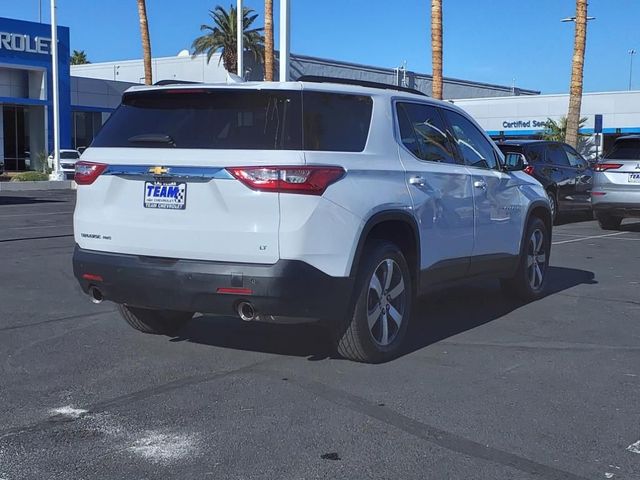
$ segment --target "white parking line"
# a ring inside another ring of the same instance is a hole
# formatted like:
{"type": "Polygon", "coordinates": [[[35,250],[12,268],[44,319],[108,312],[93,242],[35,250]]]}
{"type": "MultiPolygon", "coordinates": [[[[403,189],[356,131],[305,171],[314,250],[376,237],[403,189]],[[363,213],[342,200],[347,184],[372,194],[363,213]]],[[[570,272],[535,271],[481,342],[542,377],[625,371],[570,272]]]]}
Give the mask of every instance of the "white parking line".
{"type": "Polygon", "coordinates": [[[577,242],[592,239],[602,238],[609,237],[625,234],[629,232],[618,232],[614,233],[601,235],[588,236],[586,237],[578,238],[556,242],[552,242],[552,245],[557,245],[561,244],[577,242]]]}

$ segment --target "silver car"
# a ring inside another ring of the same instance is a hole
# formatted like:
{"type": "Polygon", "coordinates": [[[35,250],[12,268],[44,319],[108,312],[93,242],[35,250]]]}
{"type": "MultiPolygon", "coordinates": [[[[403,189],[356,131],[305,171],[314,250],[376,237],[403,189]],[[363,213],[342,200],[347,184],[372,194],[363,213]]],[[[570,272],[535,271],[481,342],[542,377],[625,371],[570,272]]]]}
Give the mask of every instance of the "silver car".
{"type": "Polygon", "coordinates": [[[592,193],[592,206],[601,227],[606,230],[619,230],[623,218],[633,217],[640,218],[640,135],[630,135],[617,138],[613,147],[595,167],[594,179],[592,193]]]}

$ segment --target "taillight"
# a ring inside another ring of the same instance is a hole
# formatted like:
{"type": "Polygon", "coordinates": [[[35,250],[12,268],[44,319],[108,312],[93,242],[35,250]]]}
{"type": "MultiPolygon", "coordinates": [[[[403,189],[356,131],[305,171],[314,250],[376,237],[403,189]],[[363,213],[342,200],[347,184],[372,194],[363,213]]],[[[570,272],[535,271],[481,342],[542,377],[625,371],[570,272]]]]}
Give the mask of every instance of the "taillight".
{"type": "Polygon", "coordinates": [[[284,193],[293,193],[313,195],[322,195],[328,186],[340,179],[346,173],[342,167],[327,166],[254,166],[250,167],[232,167],[227,169],[234,177],[253,190],[284,193]]]}
{"type": "Polygon", "coordinates": [[[609,170],[617,169],[623,166],[621,165],[623,164],[615,163],[600,163],[596,165],[594,169],[597,172],[603,172],[609,170]]]}
{"type": "Polygon", "coordinates": [[[528,165],[522,170],[526,173],[530,175],[533,175],[534,171],[534,167],[532,165],[528,165]]]}
{"type": "Polygon", "coordinates": [[[79,185],[90,185],[107,169],[108,165],[106,164],[84,161],[78,161],[75,165],[75,171],[74,180],[79,185]]]}

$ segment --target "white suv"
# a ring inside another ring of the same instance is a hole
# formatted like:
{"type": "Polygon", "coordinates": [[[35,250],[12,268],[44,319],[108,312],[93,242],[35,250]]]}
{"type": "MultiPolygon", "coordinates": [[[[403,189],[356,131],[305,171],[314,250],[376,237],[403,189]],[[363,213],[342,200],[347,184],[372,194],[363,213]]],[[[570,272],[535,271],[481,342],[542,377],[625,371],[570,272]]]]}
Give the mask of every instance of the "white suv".
{"type": "Polygon", "coordinates": [[[550,252],[551,218],[549,200],[540,184],[527,174],[509,169],[499,150],[468,115],[453,105],[393,87],[379,88],[310,79],[298,82],[134,87],[125,92],[121,103],[76,166],[77,204],[74,216],[75,241],[74,272],[82,287],[95,301],[115,301],[126,321],[142,332],[172,334],[198,312],[271,322],[323,321],[331,327],[339,354],[354,360],[379,363],[400,354],[409,323],[413,298],[438,285],[483,275],[502,279],[503,286],[529,301],[543,295],[550,252]]]}

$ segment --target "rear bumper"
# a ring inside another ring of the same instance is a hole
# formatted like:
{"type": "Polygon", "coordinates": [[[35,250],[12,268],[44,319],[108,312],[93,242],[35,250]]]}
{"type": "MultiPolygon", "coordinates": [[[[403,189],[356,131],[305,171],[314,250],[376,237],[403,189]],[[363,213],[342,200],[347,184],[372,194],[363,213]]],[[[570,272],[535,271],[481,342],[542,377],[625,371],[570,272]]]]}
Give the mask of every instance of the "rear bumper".
{"type": "Polygon", "coordinates": [[[636,203],[621,203],[602,202],[593,204],[593,209],[596,214],[601,213],[621,217],[636,217],[640,218],[640,202],[636,203]]]}
{"type": "Polygon", "coordinates": [[[354,281],[347,277],[332,277],[304,262],[291,260],[280,260],[273,265],[249,264],[169,259],[100,252],[81,249],[76,245],[73,257],[74,274],[86,294],[92,285],[100,290],[105,300],[141,307],[227,315],[236,315],[237,304],[242,301],[251,302],[259,316],[290,317],[327,320],[340,318],[347,313],[354,281]],[[243,288],[251,290],[251,294],[217,294],[217,288],[243,288]],[[100,277],[100,281],[84,279],[84,273],[100,277]]]}

